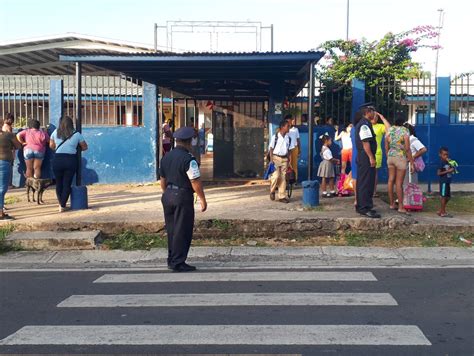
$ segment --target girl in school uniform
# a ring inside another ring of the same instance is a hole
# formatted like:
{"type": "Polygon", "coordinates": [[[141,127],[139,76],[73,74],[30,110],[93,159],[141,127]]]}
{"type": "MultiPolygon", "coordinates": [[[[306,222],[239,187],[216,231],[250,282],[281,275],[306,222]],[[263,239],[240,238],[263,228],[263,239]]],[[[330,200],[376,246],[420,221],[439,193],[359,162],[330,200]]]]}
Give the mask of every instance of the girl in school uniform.
{"type": "Polygon", "coordinates": [[[322,180],[321,184],[322,194],[322,198],[328,198],[333,197],[337,194],[334,189],[334,185],[335,175],[334,164],[338,164],[339,160],[334,158],[330,149],[331,143],[332,145],[332,140],[328,133],[324,133],[320,138],[322,142],[322,148],[320,154],[322,160],[319,166],[318,171],[318,175],[322,180]],[[330,192],[327,191],[327,183],[329,180],[329,186],[330,192]]]}

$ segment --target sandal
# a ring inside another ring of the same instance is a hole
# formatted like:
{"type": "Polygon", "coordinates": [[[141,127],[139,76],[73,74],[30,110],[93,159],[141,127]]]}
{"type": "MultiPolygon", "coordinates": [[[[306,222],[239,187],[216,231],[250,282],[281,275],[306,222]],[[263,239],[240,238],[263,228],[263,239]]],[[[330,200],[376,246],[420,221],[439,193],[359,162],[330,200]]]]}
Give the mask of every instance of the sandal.
{"type": "Polygon", "coordinates": [[[438,217],[439,216],[443,218],[453,218],[453,215],[446,213],[438,213],[438,217]]]}
{"type": "Polygon", "coordinates": [[[379,194],[378,193],[374,193],[373,198],[379,198],[379,194]]]}

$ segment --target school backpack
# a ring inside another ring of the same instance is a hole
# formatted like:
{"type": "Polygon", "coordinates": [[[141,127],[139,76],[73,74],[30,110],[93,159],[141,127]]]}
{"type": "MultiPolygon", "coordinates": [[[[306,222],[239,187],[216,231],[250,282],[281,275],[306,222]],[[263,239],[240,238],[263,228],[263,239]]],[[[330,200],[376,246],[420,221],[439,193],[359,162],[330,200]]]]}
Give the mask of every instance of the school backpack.
{"type": "MultiPolygon", "coordinates": [[[[276,146],[278,142],[278,132],[279,134],[278,130],[275,134],[275,138],[274,143],[272,148],[275,149],[276,146]]],[[[287,146],[288,152],[291,146],[291,137],[287,137],[289,138],[288,148],[287,146]]],[[[269,162],[270,162],[270,149],[267,153],[266,157],[269,162]]]]}
{"type": "Polygon", "coordinates": [[[420,211],[423,209],[423,205],[424,199],[423,194],[420,188],[417,184],[411,182],[411,175],[408,171],[409,177],[409,182],[404,188],[403,202],[403,206],[406,210],[413,211],[420,211]]]}
{"type": "Polygon", "coordinates": [[[350,172],[349,175],[342,173],[339,178],[337,182],[337,190],[338,196],[342,197],[345,196],[350,196],[353,192],[352,184],[348,183],[352,181],[352,177],[350,172]]]}

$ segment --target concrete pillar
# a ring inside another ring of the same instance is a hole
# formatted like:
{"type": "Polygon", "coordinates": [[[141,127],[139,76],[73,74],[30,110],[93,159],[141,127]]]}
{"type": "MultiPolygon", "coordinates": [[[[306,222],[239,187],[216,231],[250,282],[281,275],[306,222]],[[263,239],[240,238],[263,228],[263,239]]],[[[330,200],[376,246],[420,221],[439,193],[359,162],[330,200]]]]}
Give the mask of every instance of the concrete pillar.
{"type": "Polygon", "coordinates": [[[283,112],[284,92],[284,80],[274,80],[271,84],[270,90],[269,105],[269,131],[270,137],[274,134],[279,124],[283,117],[282,112],[283,112]]]}
{"type": "Polygon", "coordinates": [[[436,124],[442,126],[449,125],[450,121],[450,83],[451,81],[450,77],[440,77],[436,78],[437,83],[436,100],[435,110],[436,114],[436,124]]]}
{"type": "Polygon", "coordinates": [[[357,79],[353,79],[352,82],[352,100],[351,117],[351,121],[353,121],[355,113],[358,111],[360,106],[364,103],[365,103],[365,82],[362,80],[357,79]]]}
{"type": "Polygon", "coordinates": [[[157,104],[157,86],[153,84],[147,82],[143,82],[143,125],[148,132],[150,140],[150,149],[153,156],[155,156],[155,163],[153,168],[155,171],[155,178],[158,179],[159,177],[159,152],[160,142],[158,126],[157,121],[158,121],[157,104]]]}
{"type": "Polygon", "coordinates": [[[63,102],[64,98],[63,87],[63,80],[52,79],[54,80],[50,80],[49,106],[49,118],[50,126],[54,126],[55,129],[59,124],[60,119],[63,114],[63,102]]]}

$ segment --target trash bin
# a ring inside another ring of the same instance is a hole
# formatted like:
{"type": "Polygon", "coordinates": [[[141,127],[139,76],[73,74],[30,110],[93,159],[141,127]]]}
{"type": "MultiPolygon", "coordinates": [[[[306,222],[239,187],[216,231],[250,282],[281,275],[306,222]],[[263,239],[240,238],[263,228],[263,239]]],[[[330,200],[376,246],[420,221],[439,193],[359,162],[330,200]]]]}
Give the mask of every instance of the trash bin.
{"type": "Polygon", "coordinates": [[[320,205],[319,204],[319,181],[315,180],[313,181],[304,181],[302,182],[303,194],[303,205],[312,207],[320,205]]]}
{"type": "Polygon", "coordinates": [[[88,200],[87,187],[85,186],[72,186],[71,195],[71,210],[75,210],[88,209],[88,200]]]}

